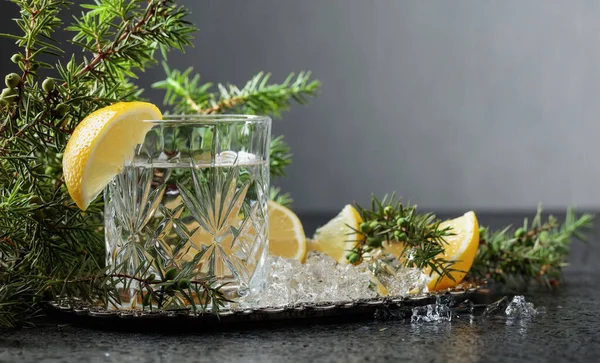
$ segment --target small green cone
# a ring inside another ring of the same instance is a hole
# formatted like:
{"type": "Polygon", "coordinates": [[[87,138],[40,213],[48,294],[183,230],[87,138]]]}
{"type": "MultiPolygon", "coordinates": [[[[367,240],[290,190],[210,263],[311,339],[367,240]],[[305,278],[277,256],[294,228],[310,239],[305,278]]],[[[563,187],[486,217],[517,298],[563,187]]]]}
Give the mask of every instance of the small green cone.
{"type": "Polygon", "coordinates": [[[10,58],[12,62],[16,64],[22,62],[24,58],[22,57],[24,56],[18,53],[16,53],[12,55],[11,58],[10,58]]]}
{"type": "Polygon", "coordinates": [[[180,289],[184,289],[189,288],[190,284],[190,281],[188,279],[182,278],[184,279],[180,279],[177,283],[177,287],[180,289]]]}
{"type": "Polygon", "coordinates": [[[146,293],[148,294],[144,295],[143,302],[143,306],[149,306],[151,303],[151,295],[150,293],[146,293]]]}
{"type": "Polygon", "coordinates": [[[384,212],[385,216],[389,217],[391,216],[393,212],[393,208],[391,206],[387,206],[384,208],[384,212]]]}
{"type": "Polygon", "coordinates": [[[0,100],[4,102],[5,103],[11,103],[15,101],[17,96],[17,94],[15,90],[11,88],[4,88],[0,94],[0,100]]]}
{"type": "Polygon", "coordinates": [[[406,234],[398,230],[394,232],[394,237],[400,242],[406,241],[407,237],[407,235],[406,234]]]}
{"type": "Polygon", "coordinates": [[[360,257],[357,253],[353,252],[347,255],[347,257],[348,261],[352,264],[354,264],[360,261],[360,257]]]}
{"type": "Polygon", "coordinates": [[[360,224],[360,231],[365,234],[369,234],[367,233],[371,232],[371,229],[368,223],[364,222],[360,224]]]}
{"type": "Polygon", "coordinates": [[[21,78],[18,74],[14,73],[11,73],[5,76],[5,83],[8,88],[14,88],[18,86],[21,80],[21,78]]]}
{"type": "Polygon", "coordinates": [[[165,274],[165,280],[169,281],[170,280],[174,280],[178,273],[178,270],[175,268],[170,268],[165,274]]]}
{"type": "Polygon", "coordinates": [[[63,117],[68,111],[68,106],[65,104],[61,103],[57,105],[54,110],[57,115],[61,117],[63,117]]]}
{"type": "Polygon", "coordinates": [[[55,87],[55,83],[53,79],[51,78],[47,78],[43,81],[42,85],[42,89],[47,93],[51,93],[54,89],[55,87]]]}
{"type": "Polygon", "coordinates": [[[41,198],[39,196],[35,195],[29,198],[29,203],[33,205],[41,205],[43,202],[41,198]]]}

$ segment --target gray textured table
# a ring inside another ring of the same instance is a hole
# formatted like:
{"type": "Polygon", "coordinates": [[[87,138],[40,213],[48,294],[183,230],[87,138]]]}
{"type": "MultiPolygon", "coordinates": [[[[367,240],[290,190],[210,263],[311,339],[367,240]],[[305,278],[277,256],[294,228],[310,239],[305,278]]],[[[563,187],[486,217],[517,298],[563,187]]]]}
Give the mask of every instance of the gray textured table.
{"type": "MultiPolygon", "coordinates": [[[[591,362],[600,361],[600,270],[596,267],[600,257],[600,246],[593,238],[589,245],[578,245],[571,257],[572,266],[566,272],[566,282],[558,291],[525,293],[527,300],[547,308],[547,313],[534,318],[511,321],[503,319],[480,320],[473,322],[465,320],[437,323],[372,322],[301,325],[280,324],[258,328],[246,327],[195,334],[168,335],[153,333],[132,333],[100,331],[46,322],[37,327],[0,333],[0,362],[182,362],[215,361],[273,362],[286,361],[342,361],[346,362],[379,361],[456,362],[505,362],[516,361],[529,362],[548,361],[591,362]]],[[[480,223],[498,226],[520,221],[521,216],[480,214],[480,223]]],[[[308,232],[314,230],[315,225],[327,219],[313,216],[304,218],[308,232]]]]}

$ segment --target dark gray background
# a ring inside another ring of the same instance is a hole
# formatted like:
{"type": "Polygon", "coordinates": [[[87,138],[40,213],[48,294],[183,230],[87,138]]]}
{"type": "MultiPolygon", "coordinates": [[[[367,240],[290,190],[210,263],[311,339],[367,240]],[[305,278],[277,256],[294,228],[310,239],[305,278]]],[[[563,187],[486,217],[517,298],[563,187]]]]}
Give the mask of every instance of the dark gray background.
{"type": "MultiPolygon", "coordinates": [[[[553,209],[572,204],[595,209],[600,206],[599,171],[596,160],[599,110],[598,93],[600,86],[600,1],[529,0],[493,1],[310,0],[180,1],[194,12],[190,20],[200,27],[194,47],[185,54],[170,54],[171,67],[195,66],[206,81],[227,81],[242,83],[257,71],[268,70],[280,81],[290,72],[311,69],[323,83],[322,93],[309,108],[298,107],[275,122],[274,133],[286,135],[296,155],[287,177],[277,183],[292,193],[297,211],[335,211],[351,201],[367,202],[371,192],[380,195],[394,190],[425,207],[440,210],[475,208],[479,210],[504,209],[530,209],[540,201],[553,209]]],[[[5,0],[0,3],[0,33],[12,30],[7,17],[16,15],[15,6],[5,0]]],[[[0,70],[9,72],[10,41],[1,40],[0,70]]],[[[140,82],[145,88],[164,74],[158,67],[141,76],[140,82]]],[[[150,90],[145,95],[160,103],[161,92],[150,90]]]]}

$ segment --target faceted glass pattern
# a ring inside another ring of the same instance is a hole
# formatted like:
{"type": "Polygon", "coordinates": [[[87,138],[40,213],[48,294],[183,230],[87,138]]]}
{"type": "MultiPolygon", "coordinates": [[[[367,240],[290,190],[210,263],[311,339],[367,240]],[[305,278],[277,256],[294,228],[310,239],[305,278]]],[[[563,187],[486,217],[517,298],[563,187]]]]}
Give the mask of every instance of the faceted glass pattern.
{"type": "MultiPolygon", "coordinates": [[[[173,267],[181,268],[183,263],[197,259],[196,270],[203,275],[215,276],[217,285],[225,284],[223,291],[232,299],[262,290],[266,282],[265,259],[268,252],[268,212],[270,119],[264,116],[190,116],[155,122],[153,128],[148,132],[142,145],[138,145],[135,156],[105,189],[105,213],[107,265],[117,267],[121,273],[143,278],[156,273],[157,263],[164,271],[173,267]]],[[[123,308],[134,308],[140,297],[135,281],[121,295],[123,308]]]]}

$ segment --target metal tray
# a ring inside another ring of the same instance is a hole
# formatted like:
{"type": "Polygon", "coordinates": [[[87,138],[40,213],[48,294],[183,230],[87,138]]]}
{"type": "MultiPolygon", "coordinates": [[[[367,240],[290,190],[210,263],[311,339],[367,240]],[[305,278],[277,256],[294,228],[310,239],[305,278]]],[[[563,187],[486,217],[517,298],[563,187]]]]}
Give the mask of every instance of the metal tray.
{"type": "Polygon", "coordinates": [[[476,287],[467,289],[425,294],[407,297],[382,297],[370,299],[311,304],[303,303],[279,307],[260,307],[249,309],[232,309],[222,310],[218,313],[204,312],[194,312],[190,310],[166,310],[150,311],[128,310],[108,310],[103,308],[88,306],[78,302],[60,301],[49,304],[47,311],[49,315],[69,323],[99,328],[142,331],[164,331],[203,330],[208,327],[243,326],[254,326],[266,323],[270,324],[280,322],[311,323],[329,321],[351,321],[398,318],[407,318],[414,307],[434,304],[442,299],[448,303],[455,306],[467,300],[472,301],[481,300],[480,294],[486,295],[487,291],[476,287]]]}

